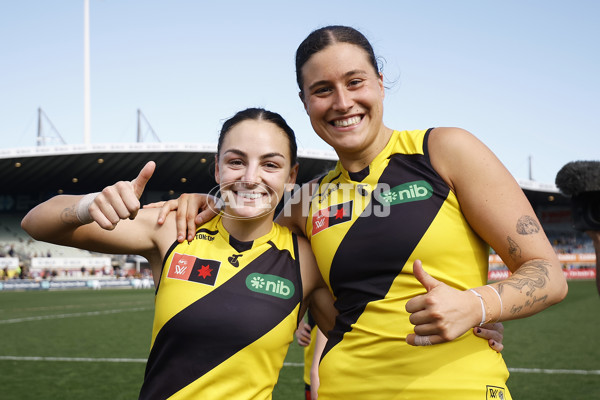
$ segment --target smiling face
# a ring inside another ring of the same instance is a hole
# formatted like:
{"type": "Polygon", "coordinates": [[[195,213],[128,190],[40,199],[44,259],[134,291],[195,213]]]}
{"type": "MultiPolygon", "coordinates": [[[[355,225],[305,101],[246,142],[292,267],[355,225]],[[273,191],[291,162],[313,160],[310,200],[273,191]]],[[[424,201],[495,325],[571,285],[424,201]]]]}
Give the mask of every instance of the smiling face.
{"type": "Polygon", "coordinates": [[[383,124],[383,109],[384,89],[382,77],[372,66],[365,51],[358,46],[347,43],[334,43],[311,56],[302,67],[303,89],[300,95],[314,130],[322,139],[334,148],[343,162],[345,158],[367,158],[369,163],[386,145],[391,133],[383,124]]]}
{"type": "Polygon", "coordinates": [[[283,195],[286,185],[295,183],[297,167],[291,165],[290,143],[285,133],[274,123],[262,120],[245,120],[233,126],[226,134],[222,142],[215,169],[215,178],[221,188],[221,192],[225,205],[225,214],[230,217],[241,219],[256,219],[261,218],[272,219],[275,208],[283,195]]]}

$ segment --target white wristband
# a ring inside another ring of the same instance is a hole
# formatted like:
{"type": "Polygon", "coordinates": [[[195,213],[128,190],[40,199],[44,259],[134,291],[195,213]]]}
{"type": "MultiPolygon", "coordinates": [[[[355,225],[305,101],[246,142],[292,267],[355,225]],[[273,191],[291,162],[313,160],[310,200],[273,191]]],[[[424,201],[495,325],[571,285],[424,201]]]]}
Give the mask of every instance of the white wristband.
{"type": "Polygon", "coordinates": [[[94,193],[90,193],[86,195],[80,199],[76,206],[76,215],[78,219],[82,224],[86,224],[90,223],[94,221],[89,211],[89,207],[93,202],[95,198],[99,195],[99,191],[94,193]]]}
{"type": "Polygon", "coordinates": [[[479,293],[472,289],[469,289],[469,291],[473,292],[479,299],[481,303],[482,313],[482,318],[480,323],[479,326],[481,326],[485,323],[486,319],[486,313],[484,304],[482,296],[479,293]]]}
{"type": "Polygon", "coordinates": [[[490,285],[486,285],[486,286],[491,288],[497,295],[499,299],[500,303],[500,314],[496,321],[497,322],[499,321],[502,315],[503,309],[503,303],[500,295],[497,289],[494,287],[490,285]]]}

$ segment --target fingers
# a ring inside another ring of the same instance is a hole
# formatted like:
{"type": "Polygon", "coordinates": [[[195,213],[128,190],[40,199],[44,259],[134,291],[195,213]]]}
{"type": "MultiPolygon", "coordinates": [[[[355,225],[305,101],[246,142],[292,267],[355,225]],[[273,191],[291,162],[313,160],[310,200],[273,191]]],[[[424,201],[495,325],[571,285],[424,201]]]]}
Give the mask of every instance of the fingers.
{"type": "Polygon", "coordinates": [[[423,269],[421,260],[415,260],[413,264],[413,274],[422,285],[426,288],[427,292],[429,292],[441,283],[432,277],[423,269]]]}
{"type": "Polygon", "coordinates": [[[503,334],[504,328],[501,323],[489,323],[482,326],[473,328],[474,334],[479,337],[487,340],[490,347],[497,352],[501,352],[504,348],[503,343],[503,334]]]}
{"type": "Polygon", "coordinates": [[[504,347],[502,343],[499,343],[495,341],[490,339],[488,342],[489,346],[498,353],[502,351],[504,347]]]}
{"type": "Polygon", "coordinates": [[[442,343],[447,342],[443,338],[437,335],[422,335],[410,334],[406,336],[406,341],[409,345],[416,346],[428,346],[442,343]]]}
{"type": "Polygon", "coordinates": [[[296,335],[297,341],[299,345],[305,347],[309,345],[311,341],[311,329],[310,325],[309,325],[303,321],[300,321],[299,325],[296,331],[296,335]]]}
{"type": "Polygon", "coordinates": [[[196,228],[195,218],[197,217],[197,212],[192,209],[188,209],[188,211],[186,219],[187,231],[186,229],[187,236],[187,240],[189,241],[193,240],[194,236],[195,236],[196,228]]]}
{"type": "Polygon", "coordinates": [[[166,216],[172,211],[176,210],[176,224],[177,238],[178,242],[189,241],[193,240],[197,227],[208,221],[218,214],[220,210],[215,199],[211,196],[202,194],[190,194],[184,193],[178,199],[160,203],[154,203],[147,207],[161,207],[158,218],[158,224],[164,223],[166,216]],[[198,214],[199,209],[203,211],[198,214]]]}
{"type": "Polygon", "coordinates": [[[407,302],[405,306],[405,310],[410,313],[415,313],[419,311],[423,310],[426,308],[424,295],[419,295],[414,297],[407,302]]]}
{"type": "Polygon", "coordinates": [[[203,194],[183,194],[178,200],[178,205],[176,221],[178,237],[181,242],[185,237],[190,242],[194,237],[197,227],[208,221],[218,214],[219,210],[215,205],[216,203],[215,199],[211,196],[203,194]],[[198,214],[199,210],[203,211],[198,214]]]}
{"type": "Polygon", "coordinates": [[[177,209],[177,200],[171,200],[155,203],[149,204],[147,208],[160,208],[160,209],[157,221],[158,224],[161,225],[163,224],[165,220],[167,215],[172,211],[177,209]]]}
{"type": "MultiPolygon", "coordinates": [[[[155,169],[156,165],[153,161],[149,161],[142,169],[138,175],[131,183],[135,195],[139,200],[142,195],[146,185],[153,174],[155,169]]],[[[137,213],[140,207],[138,202],[137,208],[131,212],[130,219],[134,219],[137,215],[137,213]]]]}
{"type": "Polygon", "coordinates": [[[156,166],[154,162],[150,160],[142,169],[136,178],[131,181],[121,181],[105,188],[94,199],[88,209],[91,217],[104,229],[110,230],[114,229],[120,220],[129,218],[134,220],[140,208],[140,204],[139,200],[149,179],[151,178],[156,166]]]}
{"type": "MultiPolygon", "coordinates": [[[[182,242],[186,239],[190,242],[193,238],[193,234],[190,234],[188,228],[188,208],[188,204],[190,195],[184,193],[177,199],[176,218],[176,222],[177,238],[178,242],[182,242]]],[[[196,212],[194,212],[194,216],[192,218],[196,216],[196,212]]],[[[195,229],[193,231],[195,234],[195,229]]]]}
{"type": "Polygon", "coordinates": [[[140,198],[144,190],[147,183],[152,176],[155,170],[156,165],[154,161],[149,161],[142,169],[136,178],[131,182],[135,193],[138,199],[140,198]]]}
{"type": "Polygon", "coordinates": [[[311,336],[309,335],[307,336],[303,333],[298,333],[297,331],[297,341],[300,346],[305,347],[309,345],[311,341],[311,336]]]}
{"type": "Polygon", "coordinates": [[[473,328],[474,334],[479,337],[484,339],[488,339],[489,346],[495,350],[499,352],[503,349],[503,337],[504,327],[502,323],[489,323],[482,326],[473,328]]]}
{"type": "Polygon", "coordinates": [[[208,207],[200,212],[195,218],[193,222],[194,222],[195,225],[200,225],[205,222],[211,220],[214,216],[218,215],[219,211],[217,208],[213,207],[208,207]]]}
{"type": "Polygon", "coordinates": [[[130,182],[119,182],[114,185],[107,187],[100,193],[96,197],[89,207],[90,216],[104,229],[112,230],[121,219],[129,218],[136,214],[139,209],[140,205],[139,201],[132,190],[130,182]]]}
{"type": "Polygon", "coordinates": [[[158,201],[160,202],[155,202],[146,204],[141,207],[147,209],[154,208],[161,208],[165,205],[166,201],[158,201]]]}

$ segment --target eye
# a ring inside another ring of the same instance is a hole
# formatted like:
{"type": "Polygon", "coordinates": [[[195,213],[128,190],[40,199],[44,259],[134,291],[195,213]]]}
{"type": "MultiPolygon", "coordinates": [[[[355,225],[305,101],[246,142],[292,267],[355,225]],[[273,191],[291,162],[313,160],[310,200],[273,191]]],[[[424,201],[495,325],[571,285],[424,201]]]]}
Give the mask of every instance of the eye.
{"type": "Polygon", "coordinates": [[[333,90],[329,87],[319,87],[321,88],[316,88],[313,92],[314,95],[320,96],[325,95],[331,92],[333,90]]]}
{"type": "Polygon", "coordinates": [[[280,167],[281,166],[277,163],[270,161],[268,161],[263,164],[267,169],[279,169],[280,167]]]}
{"type": "Polygon", "coordinates": [[[353,87],[355,87],[361,85],[363,81],[362,79],[352,79],[348,84],[348,86],[353,87]]]}
{"type": "Polygon", "coordinates": [[[231,159],[227,161],[227,164],[231,166],[242,166],[244,164],[242,160],[240,159],[231,159]]]}

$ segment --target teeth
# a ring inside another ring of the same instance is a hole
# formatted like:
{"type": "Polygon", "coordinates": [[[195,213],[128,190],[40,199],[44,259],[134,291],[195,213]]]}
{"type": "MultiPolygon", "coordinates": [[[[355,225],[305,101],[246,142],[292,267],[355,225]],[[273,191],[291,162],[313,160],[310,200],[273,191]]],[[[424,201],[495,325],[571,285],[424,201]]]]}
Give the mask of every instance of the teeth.
{"type": "Polygon", "coordinates": [[[238,196],[254,200],[262,197],[262,194],[260,193],[241,192],[240,192],[237,192],[238,196]]]}
{"type": "Polygon", "coordinates": [[[337,127],[346,127],[357,124],[362,120],[359,116],[355,116],[347,119],[341,120],[335,120],[333,124],[337,127]]]}

